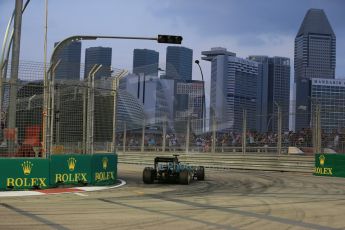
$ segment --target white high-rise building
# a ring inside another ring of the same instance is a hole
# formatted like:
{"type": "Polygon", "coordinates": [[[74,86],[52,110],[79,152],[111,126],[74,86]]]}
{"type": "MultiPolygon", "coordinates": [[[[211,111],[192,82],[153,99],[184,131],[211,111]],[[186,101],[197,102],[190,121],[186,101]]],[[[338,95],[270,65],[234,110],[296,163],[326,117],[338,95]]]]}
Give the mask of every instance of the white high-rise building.
{"type": "Polygon", "coordinates": [[[247,130],[256,130],[256,109],[257,89],[258,67],[258,62],[236,57],[236,54],[229,52],[223,48],[214,48],[209,51],[203,51],[202,54],[206,56],[201,59],[211,61],[211,82],[210,115],[211,121],[214,115],[217,123],[217,130],[222,131],[235,131],[237,132],[242,130],[243,112],[245,109],[247,112],[247,130]]]}

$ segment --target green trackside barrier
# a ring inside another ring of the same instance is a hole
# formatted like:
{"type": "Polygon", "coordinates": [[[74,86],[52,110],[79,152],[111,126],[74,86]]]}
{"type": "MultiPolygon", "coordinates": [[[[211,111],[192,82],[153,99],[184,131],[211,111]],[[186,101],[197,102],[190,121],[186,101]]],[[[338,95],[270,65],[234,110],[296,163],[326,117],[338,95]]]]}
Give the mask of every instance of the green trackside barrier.
{"type": "Polygon", "coordinates": [[[115,154],[94,154],[91,159],[92,163],[92,184],[95,185],[108,185],[115,184],[117,179],[117,155],[115,154]]]}
{"type": "Polygon", "coordinates": [[[315,162],[314,175],[323,176],[344,177],[345,177],[345,154],[315,154],[315,162]]]}
{"type": "Polygon", "coordinates": [[[56,186],[60,184],[68,184],[72,185],[81,184],[85,185],[87,184],[91,184],[92,181],[91,176],[91,161],[92,155],[69,154],[67,155],[51,155],[50,160],[50,181],[52,186],[56,186]]]}
{"type": "Polygon", "coordinates": [[[50,186],[49,169],[49,159],[20,158],[0,158],[0,171],[1,169],[0,178],[0,190],[11,190],[30,189],[47,188],[50,186]]]}

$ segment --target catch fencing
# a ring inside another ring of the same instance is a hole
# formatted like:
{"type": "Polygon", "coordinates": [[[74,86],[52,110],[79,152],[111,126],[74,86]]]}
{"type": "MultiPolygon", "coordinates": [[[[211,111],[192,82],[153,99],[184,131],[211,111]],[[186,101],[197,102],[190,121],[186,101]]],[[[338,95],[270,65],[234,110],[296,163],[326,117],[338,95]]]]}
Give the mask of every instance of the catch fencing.
{"type": "MultiPolygon", "coordinates": [[[[269,154],[283,155],[291,153],[310,154],[317,152],[345,152],[345,125],[341,119],[332,115],[342,112],[342,106],[335,106],[334,113],[321,101],[314,100],[310,102],[311,110],[297,108],[295,113],[286,111],[287,106],[294,107],[293,103],[289,105],[275,102],[271,105],[271,113],[259,114],[251,113],[249,107],[234,108],[232,116],[222,117],[201,103],[205,100],[199,96],[203,85],[199,82],[192,84],[182,82],[171,86],[176,88],[177,98],[164,96],[170,85],[169,81],[142,75],[131,74],[127,76],[128,71],[93,65],[85,74],[85,65],[71,63],[58,65],[50,69],[49,75],[45,76],[43,63],[26,62],[22,61],[20,65],[18,79],[14,81],[4,77],[1,82],[1,113],[0,156],[23,157],[46,157],[50,155],[75,153],[84,154],[119,152],[163,152],[170,153],[179,152],[188,153],[269,154]],[[130,93],[128,89],[133,86],[142,88],[144,82],[134,81],[134,79],[146,79],[146,86],[157,90],[155,95],[156,101],[153,107],[157,110],[153,112],[145,107],[140,98],[130,93]],[[301,121],[301,116],[307,124],[293,132],[289,130],[289,119],[294,116],[301,121]],[[173,112],[167,112],[168,103],[185,100],[188,108],[183,112],[179,106],[173,107],[173,112]],[[126,76],[131,79],[126,82],[122,81],[126,76]],[[76,72],[75,76],[71,76],[71,72],[76,72]]],[[[10,76],[10,65],[5,76],[10,76]]]]}
{"type": "MultiPolygon", "coordinates": [[[[75,68],[76,64],[71,63],[62,65],[60,70],[58,65],[48,74],[48,80],[44,81],[44,63],[21,62],[19,69],[19,76],[16,81],[6,78],[2,79],[1,90],[2,99],[1,108],[0,156],[21,157],[46,157],[50,155],[71,153],[92,154],[96,152],[113,152],[114,148],[111,145],[115,137],[113,132],[116,118],[114,112],[117,94],[115,89],[116,85],[115,79],[126,71],[115,69],[111,69],[112,76],[101,76],[89,74],[83,80],[78,76],[83,76],[84,65],[77,64],[78,73],[74,78],[66,74],[66,69],[75,68]]],[[[120,97],[120,104],[126,103],[120,97]]]]}

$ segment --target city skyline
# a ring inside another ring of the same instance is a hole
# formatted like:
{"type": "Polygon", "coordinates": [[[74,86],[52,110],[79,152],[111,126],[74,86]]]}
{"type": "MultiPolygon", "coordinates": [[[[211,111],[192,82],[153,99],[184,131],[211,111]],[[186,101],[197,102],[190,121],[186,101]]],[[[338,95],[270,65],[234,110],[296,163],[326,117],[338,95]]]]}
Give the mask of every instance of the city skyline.
{"type": "MultiPolygon", "coordinates": [[[[74,34],[146,35],[151,36],[160,33],[168,33],[179,34],[184,37],[183,45],[194,50],[194,59],[200,59],[202,50],[206,50],[212,47],[221,46],[233,51],[240,57],[244,58],[250,55],[285,56],[293,60],[293,41],[305,14],[309,8],[320,8],[325,10],[338,38],[338,44],[336,78],[345,78],[345,55],[340,51],[345,50],[345,44],[341,43],[345,36],[345,31],[341,24],[344,19],[342,12],[345,1],[320,1],[300,1],[296,4],[282,1],[266,1],[262,2],[242,1],[219,1],[215,4],[203,1],[197,3],[180,1],[166,1],[161,4],[154,4],[154,1],[129,1],[125,3],[117,4],[110,1],[103,1],[101,6],[91,2],[82,1],[83,9],[77,13],[74,9],[81,6],[81,1],[68,2],[69,8],[62,10],[64,1],[54,2],[49,2],[48,27],[48,58],[52,50],[54,41],[60,40],[74,34]],[[91,15],[97,15],[99,11],[105,16],[109,11],[109,17],[85,17],[91,15]],[[116,14],[110,14],[111,10],[118,9],[116,14]],[[189,9],[194,9],[196,13],[187,13],[189,9]],[[126,23],[112,23],[122,21],[126,23]],[[134,12],[137,17],[132,17],[134,12]],[[223,10],[219,10],[221,4],[223,10]],[[102,22],[102,27],[98,25],[102,22]]],[[[44,2],[37,2],[31,1],[23,16],[21,55],[21,60],[43,61],[44,13],[44,2]],[[33,42],[43,45],[30,53],[33,42]]],[[[144,41],[139,42],[99,40],[100,41],[83,42],[83,50],[91,46],[105,46],[112,47],[114,51],[113,66],[117,68],[131,69],[131,53],[134,48],[144,48],[157,50],[164,58],[166,46],[159,46],[153,43],[144,41]]],[[[3,16],[0,20],[0,33],[4,33],[5,28],[14,6],[14,1],[5,0],[0,2],[0,12],[3,16]]],[[[197,66],[193,66],[193,75],[197,79],[201,79],[197,66]]],[[[205,64],[201,63],[205,73],[209,73],[205,64]]],[[[209,80],[209,75],[205,74],[205,79],[209,80]]],[[[160,58],[160,63],[164,63],[164,59],[160,58]]]]}
{"type": "MultiPolygon", "coordinates": [[[[215,26],[200,19],[197,23],[191,24],[191,18],[198,18],[198,16],[193,14],[189,15],[185,14],[182,9],[188,9],[193,5],[178,1],[174,4],[168,1],[157,8],[150,5],[143,5],[151,7],[144,7],[143,11],[149,12],[148,16],[166,18],[167,15],[172,15],[171,12],[175,12],[177,17],[168,20],[158,24],[158,28],[153,29],[151,24],[147,27],[147,31],[158,31],[150,35],[142,35],[145,36],[155,36],[159,33],[174,34],[182,35],[184,38],[183,47],[187,47],[191,49],[194,55],[192,63],[196,59],[201,59],[201,52],[200,47],[204,50],[217,46],[226,48],[232,52],[236,52],[239,58],[246,58],[252,55],[256,55],[274,57],[285,57],[290,58],[292,67],[295,64],[291,54],[293,52],[293,46],[288,45],[293,32],[293,37],[302,33],[303,23],[303,17],[310,8],[325,8],[325,12],[329,17],[329,21],[337,35],[337,40],[342,41],[341,37],[345,34],[343,30],[339,30],[339,24],[341,17],[336,6],[342,6],[341,2],[334,1],[332,4],[325,4],[325,1],[306,1],[302,4],[294,9],[296,14],[304,8],[308,7],[301,15],[301,20],[297,24],[302,25],[298,31],[298,26],[292,29],[292,21],[297,21],[295,16],[288,18],[289,23],[281,19],[281,15],[276,15],[282,6],[277,6],[273,3],[271,8],[276,7],[276,11],[268,10],[272,15],[261,17],[262,8],[255,3],[250,4],[246,0],[241,3],[218,1],[225,6],[233,6],[228,11],[220,12],[214,15],[216,19],[233,17],[228,14],[235,8],[243,9],[247,5],[246,12],[251,12],[254,6],[258,7],[257,16],[261,16],[249,24],[247,20],[254,17],[249,14],[247,19],[239,17],[231,29],[227,29],[221,21],[217,21],[213,18],[209,21],[216,22],[215,26]],[[205,34],[205,30],[193,30],[193,28],[201,28],[207,26],[209,32],[205,34]],[[270,22],[265,23],[261,20],[277,18],[274,23],[270,22]],[[260,31],[252,26],[261,22],[261,27],[260,31]],[[156,10],[160,8],[168,14],[164,15],[156,10]],[[202,39],[196,39],[195,34],[200,34],[202,39]],[[186,27],[188,23],[192,26],[188,31],[186,27]],[[225,39],[219,43],[218,37],[225,39]],[[167,22],[167,28],[163,28],[165,24],[167,22]],[[185,24],[180,21],[175,19],[181,19],[185,24]],[[202,26],[199,22],[205,22],[202,26]],[[328,15],[328,11],[333,12],[328,15]]],[[[128,64],[133,62],[133,58],[126,58],[133,50],[146,49],[156,50],[160,55],[158,69],[169,63],[164,63],[164,59],[167,55],[166,51],[169,46],[140,41],[136,42],[98,40],[96,41],[83,41],[82,46],[82,56],[84,56],[89,47],[105,46],[110,47],[114,50],[114,55],[112,67],[117,68],[131,69],[128,64]],[[130,49],[130,51],[120,52],[124,49],[130,49]]],[[[205,62],[201,62],[204,75],[206,90],[206,105],[210,105],[211,72],[210,67],[205,62]]],[[[337,43],[335,78],[337,79],[345,77],[342,73],[343,65],[343,61],[341,49],[345,45],[337,43]]],[[[87,31],[79,34],[95,34],[92,30],[92,26],[86,27],[88,19],[83,19],[80,25],[87,31]]],[[[191,79],[200,81],[201,75],[196,65],[192,65],[193,71],[191,79]]],[[[295,78],[294,71],[291,71],[290,82],[290,101],[293,101],[293,79],[295,78]]],[[[214,13],[211,6],[206,2],[202,2],[202,6],[195,6],[199,9],[203,9],[208,5],[210,10],[205,12],[206,16],[214,13]]],[[[57,10],[59,6],[51,2],[50,7],[55,9],[48,14],[54,19],[57,10]]],[[[26,39],[24,36],[25,32],[25,13],[23,16],[23,27],[22,40],[25,45],[26,39]]],[[[127,6],[134,10],[137,10],[136,1],[130,1],[127,6]]],[[[144,18],[134,24],[136,28],[148,19],[144,18]]],[[[51,32],[50,28],[48,31],[48,59],[50,49],[49,40],[51,32]]],[[[104,35],[123,35],[121,34],[114,34],[110,28],[104,35]]],[[[63,33],[70,30],[70,25],[67,23],[62,32],[63,33]]],[[[22,46],[21,56],[26,56],[25,49],[26,45],[22,46]]],[[[112,6],[110,2],[105,1],[99,8],[107,5],[112,6]]],[[[38,58],[37,52],[31,52],[33,59],[38,58]]],[[[53,23],[52,30],[58,28],[58,24],[53,23]]],[[[118,28],[129,30],[121,24],[118,28]]],[[[130,25],[131,20],[127,20],[124,24],[130,25]]],[[[56,22],[65,20],[65,18],[58,18],[56,22]]],[[[79,14],[74,14],[73,18],[77,21],[79,20],[75,17],[79,14]]],[[[266,1],[261,5],[266,5],[271,1],[266,1]]],[[[85,5],[87,11],[87,7],[93,5],[90,3],[85,5]]],[[[10,5],[10,3],[5,1],[4,5],[10,5]]],[[[96,27],[102,31],[103,26],[96,27]]],[[[66,19],[69,17],[69,12],[67,11],[66,19]]],[[[140,35],[132,32],[132,36],[140,35]]],[[[134,31],[141,32],[141,28],[134,31]]],[[[233,25],[231,20],[228,25],[233,25]]],[[[73,20],[69,22],[73,26],[73,20]]],[[[124,14],[126,20],[128,15],[124,14]]],[[[125,7],[126,3],[120,6],[125,7]]],[[[286,5],[287,9],[292,8],[286,5]]],[[[36,24],[31,25],[36,28],[36,24]]],[[[165,68],[167,72],[169,68],[165,68]]]]}

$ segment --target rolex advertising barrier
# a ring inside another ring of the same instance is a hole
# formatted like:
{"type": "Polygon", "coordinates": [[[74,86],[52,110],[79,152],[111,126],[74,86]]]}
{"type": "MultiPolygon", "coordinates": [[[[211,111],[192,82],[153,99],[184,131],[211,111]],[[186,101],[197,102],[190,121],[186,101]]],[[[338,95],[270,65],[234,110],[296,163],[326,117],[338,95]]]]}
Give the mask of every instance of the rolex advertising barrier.
{"type": "Polygon", "coordinates": [[[0,190],[42,189],[52,187],[57,187],[63,185],[98,185],[96,186],[116,184],[117,178],[117,154],[99,154],[89,155],[69,154],[67,155],[53,155],[48,159],[26,158],[0,158],[0,190]]]}
{"type": "Polygon", "coordinates": [[[93,185],[104,185],[115,184],[117,180],[117,155],[105,154],[96,154],[92,156],[91,166],[92,172],[91,176],[92,175],[91,181],[93,185]]]}
{"type": "Polygon", "coordinates": [[[0,190],[23,189],[46,188],[50,187],[49,167],[50,163],[49,159],[44,159],[22,158],[0,158],[0,190]]]}
{"type": "Polygon", "coordinates": [[[344,177],[345,177],[345,154],[315,154],[315,162],[314,175],[323,176],[344,177]]]}

